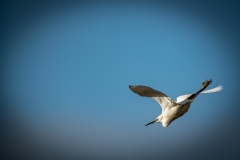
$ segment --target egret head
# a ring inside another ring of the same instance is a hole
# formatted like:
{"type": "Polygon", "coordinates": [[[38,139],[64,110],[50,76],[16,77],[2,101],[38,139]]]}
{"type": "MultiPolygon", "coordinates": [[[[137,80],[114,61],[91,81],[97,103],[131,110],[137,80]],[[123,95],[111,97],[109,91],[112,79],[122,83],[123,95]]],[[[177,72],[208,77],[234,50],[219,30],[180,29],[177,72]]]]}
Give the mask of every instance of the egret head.
{"type": "Polygon", "coordinates": [[[148,125],[162,122],[162,114],[160,115],[153,121],[152,121],[145,125],[145,126],[149,126],[148,125]]]}

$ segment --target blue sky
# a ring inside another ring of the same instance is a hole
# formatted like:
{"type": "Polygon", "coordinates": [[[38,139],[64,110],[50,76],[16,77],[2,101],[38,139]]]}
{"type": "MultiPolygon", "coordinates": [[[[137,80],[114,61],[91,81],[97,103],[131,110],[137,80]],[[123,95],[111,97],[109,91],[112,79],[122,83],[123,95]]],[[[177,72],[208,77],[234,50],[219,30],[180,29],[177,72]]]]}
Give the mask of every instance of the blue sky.
{"type": "Polygon", "coordinates": [[[232,44],[218,28],[203,18],[180,9],[168,6],[159,6],[140,4],[136,5],[110,5],[105,4],[99,5],[89,5],[83,8],[76,6],[61,8],[42,14],[23,27],[13,36],[9,38],[9,46],[6,50],[7,55],[3,63],[4,75],[3,83],[6,89],[6,94],[9,100],[9,113],[17,121],[25,125],[38,140],[42,138],[48,146],[58,147],[73,153],[77,153],[84,154],[110,158],[116,155],[121,158],[128,158],[129,155],[137,158],[155,154],[168,154],[168,150],[177,150],[181,148],[190,149],[194,146],[208,140],[213,134],[217,127],[226,125],[226,119],[237,106],[229,106],[225,99],[231,98],[232,92],[236,90],[236,69],[237,62],[234,56],[229,56],[237,54],[232,44]],[[198,91],[203,81],[210,78],[214,80],[208,89],[224,85],[223,91],[217,93],[200,95],[191,106],[190,110],[182,117],[173,122],[169,127],[163,128],[161,124],[152,125],[147,127],[143,125],[153,120],[161,113],[161,109],[153,99],[143,98],[133,93],[128,89],[128,85],[146,85],[161,91],[165,93],[175,100],[177,96],[198,91]]]}

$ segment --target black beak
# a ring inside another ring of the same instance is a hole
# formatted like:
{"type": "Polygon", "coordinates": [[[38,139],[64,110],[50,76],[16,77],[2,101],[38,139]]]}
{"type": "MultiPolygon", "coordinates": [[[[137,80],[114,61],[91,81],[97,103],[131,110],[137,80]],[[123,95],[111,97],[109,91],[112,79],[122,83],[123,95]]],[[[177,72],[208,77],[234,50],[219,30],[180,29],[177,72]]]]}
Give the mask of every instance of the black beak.
{"type": "Polygon", "coordinates": [[[158,120],[155,120],[145,125],[146,126],[147,126],[156,122],[158,120]]]}

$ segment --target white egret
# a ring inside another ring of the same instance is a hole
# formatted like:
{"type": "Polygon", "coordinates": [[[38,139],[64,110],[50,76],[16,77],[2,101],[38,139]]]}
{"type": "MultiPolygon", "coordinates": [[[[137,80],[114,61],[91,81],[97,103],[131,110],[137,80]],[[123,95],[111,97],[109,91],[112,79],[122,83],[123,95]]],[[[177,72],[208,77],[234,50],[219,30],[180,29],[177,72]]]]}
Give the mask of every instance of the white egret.
{"type": "Polygon", "coordinates": [[[204,91],[203,91],[211,82],[212,84],[212,80],[206,80],[206,81],[202,83],[202,87],[198,92],[190,94],[183,95],[178,97],[176,101],[173,100],[165,94],[161,92],[146,86],[139,85],[133,86],[129,85],[129,89],[133,91],[135,93],[141,96],[146,97],[150,97],[157,101],[162,108],[162,113],[153,121],[145,125],[146,126],[152,124],[161,122],[163,126],[163,127],[167,127],[169,124],[186,113],[190,107],[191,104],[198,95],[204,93],[210,93],[217,92],[223,89],[223,87],[219,86],[215,88],[204,91]]]}

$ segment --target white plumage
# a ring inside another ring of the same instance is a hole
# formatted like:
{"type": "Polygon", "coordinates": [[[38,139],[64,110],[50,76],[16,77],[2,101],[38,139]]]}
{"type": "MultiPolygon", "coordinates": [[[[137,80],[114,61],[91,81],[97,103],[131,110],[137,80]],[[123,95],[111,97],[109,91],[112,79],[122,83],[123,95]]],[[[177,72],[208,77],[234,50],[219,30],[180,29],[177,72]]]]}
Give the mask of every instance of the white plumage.
{"type": "MultiPolygon", "coordinates": [[[[223,86],[221,85],[217,87],[212,89],[206,90],[201,92],[200,94],[206,93],[210,93],[217,92],[223,89],[223,86]]],[[[187,98],[194,93],[190,93],[192,94],[188,94],[177,97],[177,98],[176,102],[179,103],[184,102],[185,99],[186,101],[186,97],[187,98]]]]}
{"type": "Polygon", "coordinates": [[[162,113],[153,121],[147,124],[146,125],[146,126],[152,124],[161,122],[164,127],[166,127],[173,121],[186,113],[190,107],[190,105],[199,94],[206,93],[210,93],[217,92],[223,89],[221,85],[215,88],[204,91],[203,91],[211,82],[212,84],[212,80],[207,81],[206,79],[206,81],[202,83],[202,88],[198,92],[184,95],[177,97],[176,101],[173,100],[165,94],[149,87],[140,85],[134,86],[129,85],[129,89],[133,91],[135,93],[141,96],[148,97],[150,97],[157,101],[162,108],[162,113]]]}

